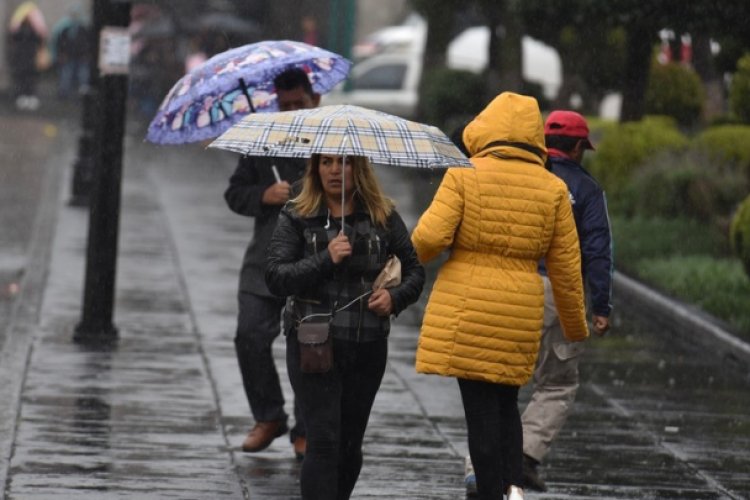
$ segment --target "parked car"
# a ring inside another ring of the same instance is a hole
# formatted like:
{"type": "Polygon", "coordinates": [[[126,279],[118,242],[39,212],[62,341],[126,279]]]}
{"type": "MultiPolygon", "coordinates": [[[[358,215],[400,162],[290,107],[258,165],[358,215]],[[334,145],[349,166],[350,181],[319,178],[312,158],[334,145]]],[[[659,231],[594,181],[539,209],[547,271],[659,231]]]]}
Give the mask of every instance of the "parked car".
{"type": "MultiPolygon", "coordinates": [[[[419,98],[418,89],[423,69],[423,57],[426,39],[427,25],[423,18],[415,16],[408,18],[406,25],[385,28],[372,34],[354,48],[354,54],[366,56],[354,64],[347,81],[323,97],[322,104],[352,104],[376,109],[408,118],[415,118],[419,98]]],[[[561,82],[561,68],[559,56],[554,49],[525,35],[522,40],[524,79],[541,84],[547,97],[555,98],[561,82]]],[[[467,29],[452,40],[446,52],[446,63],[449,68],[465,70],[480,73],[486,68],[489,48],[489,28],[481,25],[467,29]]]]}

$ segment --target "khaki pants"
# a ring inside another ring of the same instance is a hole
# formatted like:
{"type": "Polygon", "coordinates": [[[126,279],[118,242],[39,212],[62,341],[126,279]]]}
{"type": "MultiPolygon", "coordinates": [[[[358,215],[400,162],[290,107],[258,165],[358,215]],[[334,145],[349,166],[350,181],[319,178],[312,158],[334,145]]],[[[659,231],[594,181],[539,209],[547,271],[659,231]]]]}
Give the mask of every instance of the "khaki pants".
{"type": "Polygon", "coordinates": [[[585,347],[583,342],[570,343],[565,339],[554,302],[551,285],[548,278],[543,277],[545,290],[545,300],[544,323],[539,353],[534,374],[534,388],[530,401],[522,415],[523,439],[523,453],[540,462],[548,454],[551,444],[564,424],[574,401],[579,384],[578,364],[585,347]]]}

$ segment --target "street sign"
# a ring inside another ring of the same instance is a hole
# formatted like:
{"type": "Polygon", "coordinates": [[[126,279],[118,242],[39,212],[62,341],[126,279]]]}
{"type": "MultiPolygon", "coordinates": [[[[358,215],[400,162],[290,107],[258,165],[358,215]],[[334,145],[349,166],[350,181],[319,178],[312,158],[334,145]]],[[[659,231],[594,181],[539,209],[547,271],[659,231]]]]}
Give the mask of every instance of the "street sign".
{"type": "Polygon", "coordinates": [[[101,75],[124,75],[128,74],[130,58],[130,37],[127,28],[117,27],[103,27],[100,33],[100,45],[98,65],[101,75]]]}

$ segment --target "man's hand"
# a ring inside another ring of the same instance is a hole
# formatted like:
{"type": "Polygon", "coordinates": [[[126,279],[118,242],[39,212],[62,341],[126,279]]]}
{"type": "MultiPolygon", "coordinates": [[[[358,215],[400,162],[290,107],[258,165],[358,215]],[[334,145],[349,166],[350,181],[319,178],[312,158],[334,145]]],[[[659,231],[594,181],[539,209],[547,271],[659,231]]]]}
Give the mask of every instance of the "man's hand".
{"type": "Polygon", "coordinates": [[[340,264],[346,257],[350,256],[352,252],[352,248],[348,238],[342,231],[336,237],[329,242],[328,249],[329,253],[334,264],[340,264]]]}
{"type": "Polygon", "coordinates": [[[601,337],[609,330],[610,326],[609,322],[609,318],[604,316],[593,315],[592,320],[594,331],[594,333],[601,337]]]}
{"type": "Polygon", "coordinates": [[[262,197],[262,203],[268,205],[283,205],[289,200],[291,189],[291,187],[289,183],[285,181],[281,181],[272,185],[265,190],[262,197]]]}
{"type": "Polygon", "coordinates": [[[393,309],[392,299],[390,293],[385,289],[378,289],[372,293],[368,300],[368,308],[379,316],[388,316],[392,313],[393,309]]]}

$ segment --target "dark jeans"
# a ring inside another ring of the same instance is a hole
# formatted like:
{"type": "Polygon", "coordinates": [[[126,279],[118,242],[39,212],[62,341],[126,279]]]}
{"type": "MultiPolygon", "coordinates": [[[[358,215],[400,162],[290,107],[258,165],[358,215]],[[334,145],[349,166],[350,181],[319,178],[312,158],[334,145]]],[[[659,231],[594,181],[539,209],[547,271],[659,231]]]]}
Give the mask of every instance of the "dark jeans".
{"type": "Polygon", "coordinates": [[[304,418],[307,432],[307,448],[301,471],[301,491],[303,500],[349,500],[362,466],[362,443],[372,406],[384,374],[388,350],[387,339],[361,343],[334,339],[334,368],[326,374],[310,374],[299,372],[299,348],[295,331],[287,337],[287,364],[289,376],[304,418]]]}
{"type": "MultiPolygon", "coordinates": [[[[254,294],[239,292],[239,306],[238,325],[234,342],[245,391],[255,422],[266,421],[287,420],[288,416],[284,410],[284,399],[277,370],[272,355],[272,344],[281,331],[281,310],[285,302],[284,299],[265,297],[254,294]]],[[[305,436],[304,424],[298,406],[295,400],[295,425],[290,434],[291,441],[298,436],[305,436]]]]}
{"type": "Polygon", "coordinates": [[[467,425],[469,450],[477,481],[478,498],[482,500],[501,500],[506,489],[511,485],[521,486],[522,476],[522,430],[517,400],[520,387],[462,379],[458,379],[467,425]]]}

